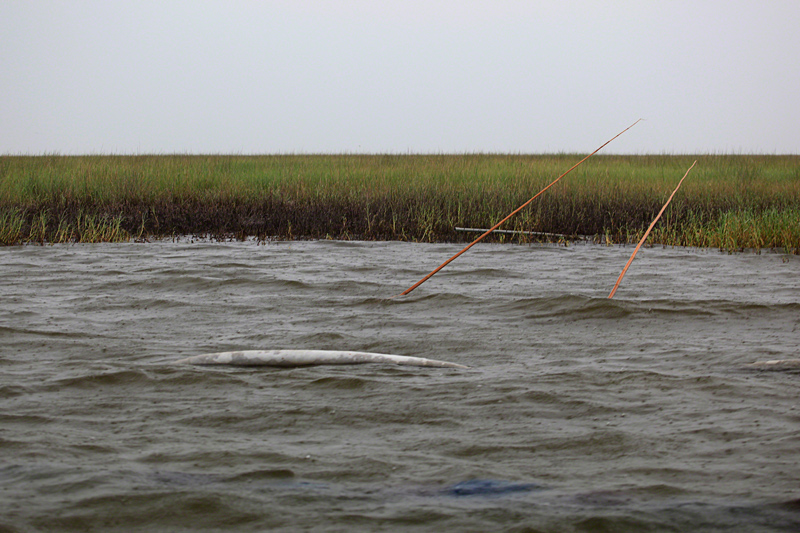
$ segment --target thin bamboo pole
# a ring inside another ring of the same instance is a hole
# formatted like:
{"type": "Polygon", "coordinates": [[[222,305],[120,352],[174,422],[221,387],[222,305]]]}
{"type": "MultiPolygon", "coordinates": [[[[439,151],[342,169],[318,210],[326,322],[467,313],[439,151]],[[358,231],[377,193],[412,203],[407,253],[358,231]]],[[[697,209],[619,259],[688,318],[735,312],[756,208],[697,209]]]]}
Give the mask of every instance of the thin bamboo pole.
{"type": "Polygon", "coordinates": [[[635,256],[642,245],[644,243],[650,232],[665,210],[680,187],[682,183],[694,166],[695,166],[697,162],[696,160],[689,168],[672,193],[658,214],[652,222],[632,254],[622,271],[608,297],[610,299],[613,297],[621,281],[632,262],[635,256]]]}
{"type": "Polygon", "coordinates": [[[402,296],[408,294],[430,278],[447,265],[495,230],[510,218],[528,205],[539,196],[582,163],[618,137],[630,129],[643,119],[638,120],[606,142],[594,151],[575,164],[534,196],[473,241],[459,252],[443,263],[415,284],[396,296],[402,296]]]}

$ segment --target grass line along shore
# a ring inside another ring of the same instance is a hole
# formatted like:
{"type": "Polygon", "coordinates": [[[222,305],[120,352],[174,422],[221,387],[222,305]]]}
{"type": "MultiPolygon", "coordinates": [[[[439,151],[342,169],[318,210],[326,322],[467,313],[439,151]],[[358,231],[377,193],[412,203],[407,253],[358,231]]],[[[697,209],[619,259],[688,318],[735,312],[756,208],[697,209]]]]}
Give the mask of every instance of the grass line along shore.
{"type": "MultiPolygon", "coordinates": [[[[107,242],[189,235],[219,238],[401,240],[431,242],[465,242],[471,237],[455,227],[489,228],[582,157],[576,154],[528,155],[480,154],[444,155],[352,155],[276,155],[0,156],[0,244],[76,242],[107,242]]],[[[601,243],[630,243],[638,241],[686,168],[697,158],[697,166],[648,238],[648,244],[712,247],[724,250],[771,249],[800,254],[800,155],[595,155],[502,227],[517,232],[493,235],[495,241],[527,242],[539,239],[560,239],[536,234],[587,235],[601,243]]]]}

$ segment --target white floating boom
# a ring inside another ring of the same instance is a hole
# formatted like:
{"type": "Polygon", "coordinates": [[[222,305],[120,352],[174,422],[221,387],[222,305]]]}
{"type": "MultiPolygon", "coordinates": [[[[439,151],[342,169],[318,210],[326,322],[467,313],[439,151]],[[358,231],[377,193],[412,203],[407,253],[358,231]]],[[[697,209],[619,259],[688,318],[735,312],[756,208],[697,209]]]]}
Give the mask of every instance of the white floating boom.
{"type": "Polygon", "coordinates": [[[424,358],[385,354],[350,351],[316,350],[279,350],[254,350],[225,352],[199,355],[179,360],[178,363],[184,363],[196,365],[264,366],[279,367],[295,367],[321,365],[346,365],[376,363],[428,367],[456,368],[465,369],[470,367],[454,363],[424,358]]]}

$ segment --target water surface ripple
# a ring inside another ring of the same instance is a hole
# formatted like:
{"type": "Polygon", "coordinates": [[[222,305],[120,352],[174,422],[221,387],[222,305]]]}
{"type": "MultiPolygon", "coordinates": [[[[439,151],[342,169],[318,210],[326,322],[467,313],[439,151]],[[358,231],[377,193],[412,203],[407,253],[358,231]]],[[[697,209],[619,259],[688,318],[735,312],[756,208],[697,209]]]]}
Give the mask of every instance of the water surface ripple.
{"type": "Polygon", "coordinates": [[[457,245],[333,242],[269,242],[171,242],[0,248],[0,530],[189,530],[642,531],[797,531],[800,526],[800,393],[798,372],[753,371],[744,365],[757,360],[800,358],[800,258],[775,254],[734,254],[658,247],[641,250],[613,300],[606,297],[631,252],[631,247],[478,245],[410,295],[391,299],[459,249],[457,245]],[[285,369],[176,366],[177,359],[206,352],[273,348],[360,350],[441,359],[469,365],[469,370],[374,365],[285,369]]]}

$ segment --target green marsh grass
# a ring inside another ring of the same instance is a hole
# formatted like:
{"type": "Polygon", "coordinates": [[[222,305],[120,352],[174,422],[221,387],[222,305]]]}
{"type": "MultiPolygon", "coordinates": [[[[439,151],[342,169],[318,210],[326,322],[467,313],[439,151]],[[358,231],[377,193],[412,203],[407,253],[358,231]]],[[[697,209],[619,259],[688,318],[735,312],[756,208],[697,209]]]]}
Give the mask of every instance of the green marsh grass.
{"type": "Polygon", "coordinates": [[[15,210],[0,211],[0,245],[10,245],[18,243],[22,240],[23,233],[22,229],[25,223],[25,219],[15,210]]]}
{"type": "MultiPolygon", "coordinates": [[[[86,156],[0,156],[0,238],[2,244],[30,242],[73,242],[89,240],[119,240],[192,234],[224,238],[317,238],[434,241],[469,241],[474,235],[455,232],[454,226],[487,228],[523,203],[583,156],[575,154],[531,155],[467,154],[463,155],[86,156]]],[[[800,254],[800,156],[711,155],[699,156],[630,156],[594,155],[505,225],[506,229],[589,236],[602,243],[636,242],[694,159],[699,161],[647,241],[651,244],[716,247],[729,250],[773,248],[800,254]]],[[[528,236],[497,236],[495,240],[528,240],[528,236]]]]}

